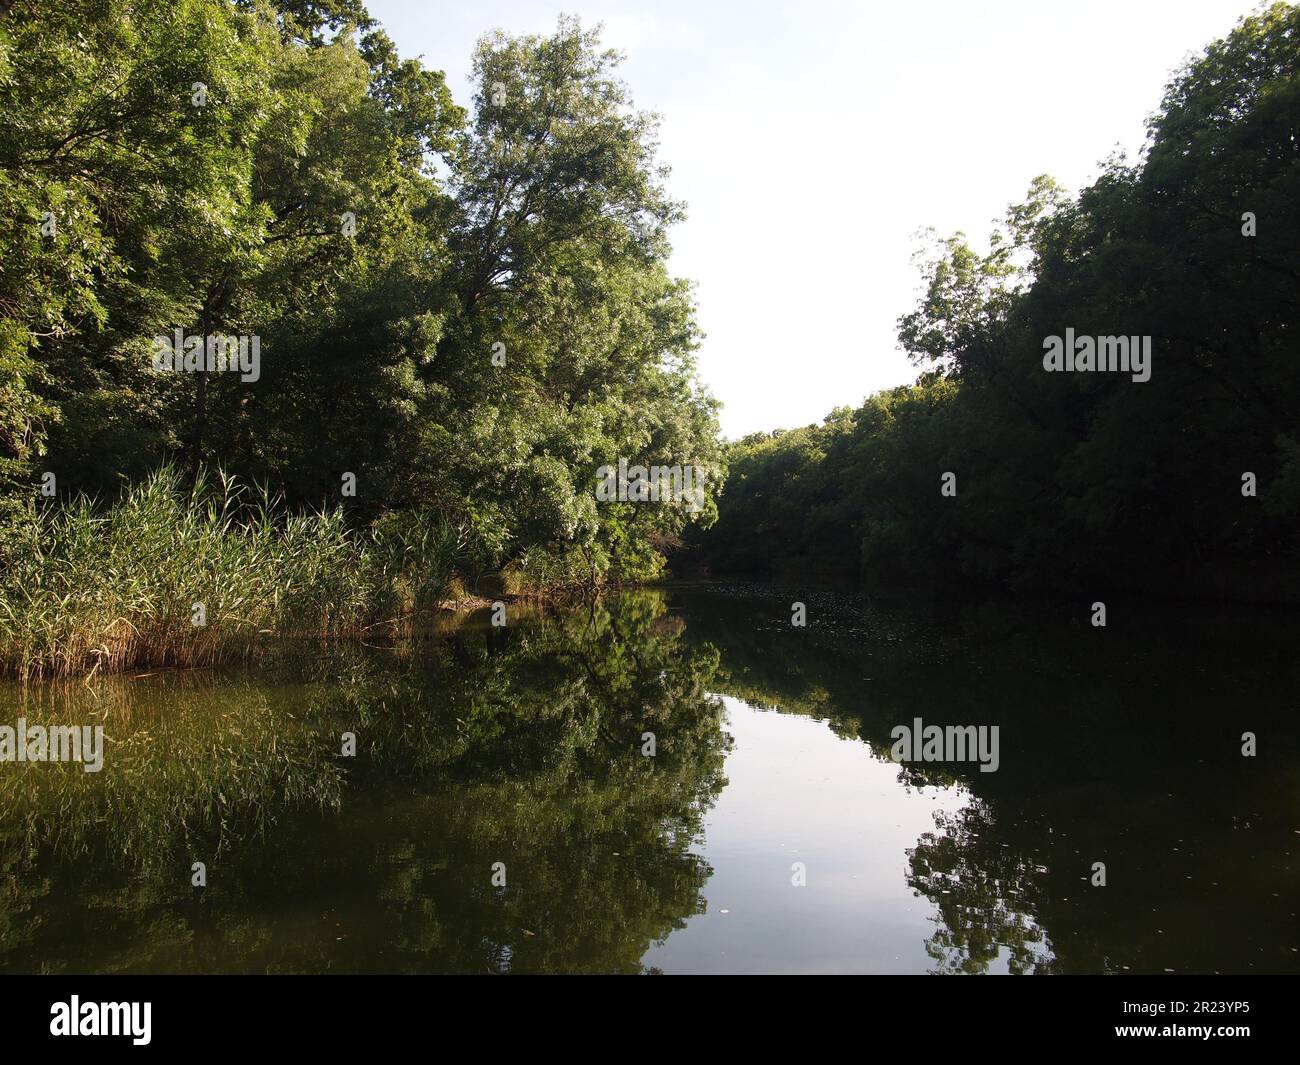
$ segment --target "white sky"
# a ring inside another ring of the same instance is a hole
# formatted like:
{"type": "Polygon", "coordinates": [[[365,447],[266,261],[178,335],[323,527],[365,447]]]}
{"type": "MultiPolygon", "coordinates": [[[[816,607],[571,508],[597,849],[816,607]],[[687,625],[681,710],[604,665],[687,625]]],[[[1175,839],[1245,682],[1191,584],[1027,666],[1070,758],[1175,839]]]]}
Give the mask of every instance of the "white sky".
{"type": "Polygon", "coordinates": [[[687,203],[688,219],[674,231],[673,271],[696,281],[700,323],[706,334],[699,358],[701,378],[724,404],[721,423],[726,436],[819,422],[834,406],[857,405],[871,392],[913,380],[916,372],[896,345],[896,319],[915,305],[919,280],[911,261],[917,229],[964,230],[982,245],[993,219],[1022,197],[1034,175],[1048,172],[1073,192],[1088,181],[1116,145],[1135,156],[1170,71],[1258,6],[1251,0],[916,0],[782,3],[771,0],[567,0],[368,0],[404,57],[422,56],[427,67],[442,69],[459,104],[470,104],[469,61],[476,37],[495,27],[514,33],[550,33],[561,11],[606,24],[605,43],[629,53],[621,72],[638,107],[661,114],[661,160],[671,167],[670,192],[687,203]]]}

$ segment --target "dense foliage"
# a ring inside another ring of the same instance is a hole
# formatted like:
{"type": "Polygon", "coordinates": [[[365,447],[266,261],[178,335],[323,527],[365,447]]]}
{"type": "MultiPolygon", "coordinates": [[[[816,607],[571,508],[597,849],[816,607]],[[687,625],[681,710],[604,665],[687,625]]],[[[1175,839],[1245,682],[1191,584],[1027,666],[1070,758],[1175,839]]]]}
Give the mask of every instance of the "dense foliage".
{"type": "Polygon", "coordinates": [[[357,0],[78,0],[54,6],[18,2],[0,9],[0,484],[7,530],[0,552],[8,580],[33,510],[87,494],[104,505],[169,463],[194,480],[206,466],[285,495],[286,508],[342,509],[355,530],[392,513],[417,513],[454,532],[460,568],[476,571],[513,564],[538,583],[655,576],[686,522],[712,520],[714,506],[596,504],[597,468],[608,463],[699,464],[721,483],[714,402],[697,384],[693,359],[697,338],[690,288],[667,273],[667,231],[682,209],[665,194],[652,116],[635,111],[615,73],[618,57],[570,19],[548,37],[486,36],[477,47],[472,115],[455,105],[442,75],[402,58],[357,0]],[[155,368],[156,338],[182,335],[258,338],[261,366],[250,376],[210,368],[182,374],[155,368]]]}
{"type": "Polygon", "coordinates": [[[1012,208],[982,253],[959,234],[941,242],[924,267],[925,287],[918,309],[900,319],[900,342],[924,371],[916,384],[870,397],[860,408],[835,410],[820,426],[746,437],[729,448],[731,473],[716,527],[703,537],[695,556],[721,571],[797,568],[860,573],[874,581],[952,586],[963,581],[992,582],[1022,589],[1121,588],[1234,596],[1300,595],[1296,564],[1300,541],[1300,130],[1300,7],[1278,4],[1243,21],[1176,75],[1149,126],[1148,144],[1137,164],[1113,157],[1092,185],[1070,199],[1048,178],[1037,178],[1025,203],[1012,208]],[[1123,372],[1045,372],[1044,341],[1069,329],[1079,335],[1152,337],[1151,378],[1140,382],[1123,372]],[[943,495],[943,474],[954,473],[955,494],[943,495]]]}

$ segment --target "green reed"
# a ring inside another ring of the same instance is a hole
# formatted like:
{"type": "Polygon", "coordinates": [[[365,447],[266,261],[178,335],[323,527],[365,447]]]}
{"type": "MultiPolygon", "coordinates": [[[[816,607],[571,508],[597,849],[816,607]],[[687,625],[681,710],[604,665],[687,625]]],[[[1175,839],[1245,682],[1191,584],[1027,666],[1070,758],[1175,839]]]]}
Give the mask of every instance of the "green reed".
{"type": "Polygon", "coordinates": [[[420,615],[435,611],[446,589],[461,540],[454,526],[423,512],[389,515],[367,528],[353,528],[341,509],[295,513],[265,490],[241,485],[223,474],[202,475],[191,485],[170,467],[126,489],[115,505],[104,507],[83,496],[66,503],[36,506],[8,520],[0,534],[0,670],[26,679],[114,671],[147,666],[202,667],[243,659],[270,637],[334,638],[410,630],[420,615]]]}

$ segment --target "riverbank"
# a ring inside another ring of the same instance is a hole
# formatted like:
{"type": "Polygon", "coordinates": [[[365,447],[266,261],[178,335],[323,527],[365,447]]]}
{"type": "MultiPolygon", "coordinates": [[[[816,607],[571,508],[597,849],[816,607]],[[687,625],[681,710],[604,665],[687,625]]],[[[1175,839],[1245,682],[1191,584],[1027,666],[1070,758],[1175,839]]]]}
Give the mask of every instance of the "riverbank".
{"type": "Polygon", "coordinates": [[[0,543],[0,673],[28,680],[162,667],[208,667],[246,660],[268,641],[287,638],[374,640],[412,635],[438,618],[538,596],[513,573],[464,578],[460,568],[467,560],[465,531],[437,513],[421,510],[389,514],[361,527],[349,523],[343,511],[290,512],[266,492],[248,489],[221,475],[186,484],[174,470],[166,469],[126,489],[116,504],[104,509],[83,498],[65,504],[34,506],[5,525],[0,543]]]}

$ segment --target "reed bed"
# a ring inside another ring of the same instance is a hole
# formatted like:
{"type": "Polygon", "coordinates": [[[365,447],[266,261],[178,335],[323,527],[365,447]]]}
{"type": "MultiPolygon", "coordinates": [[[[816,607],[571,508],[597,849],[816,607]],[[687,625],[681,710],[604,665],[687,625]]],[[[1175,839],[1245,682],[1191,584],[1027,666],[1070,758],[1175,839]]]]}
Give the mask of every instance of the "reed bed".
{"type": "Polygon", "coordinates": [[[292,513],[266,491],[247,487],[218,472],[188,484],[175,469],[165,468],[127,489],[115,504],[105,508],[86,498],[32,508],[7,522],[0,545],[0,671],[26,680],[148,667],[206,667],[248,658],[266,639],[282,637],[343,638],[381,631],[410,631],[420,615],[435,611],[447,586],[462,540],[455,527],[424,512],[393,514],[364,529],[351,528],[342,510],[292,513]]]}

